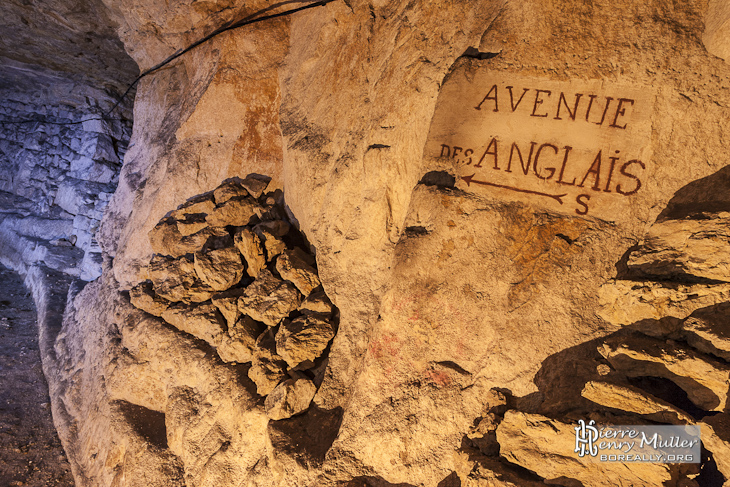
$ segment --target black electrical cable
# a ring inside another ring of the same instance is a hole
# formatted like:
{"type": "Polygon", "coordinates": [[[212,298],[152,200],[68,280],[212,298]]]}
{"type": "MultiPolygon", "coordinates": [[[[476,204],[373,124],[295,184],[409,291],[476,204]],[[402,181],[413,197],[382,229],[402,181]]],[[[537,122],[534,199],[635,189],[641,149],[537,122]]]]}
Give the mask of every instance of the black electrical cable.
{"type": "Polygon", "coordinates": [[[202,44],[225,32],[248,25],[289,15],[305,10],[325,5],[336,0],[319,0],[319,1],[297,8],[277,13],[254,18],[248,17],[219,28],[194,43],[170,56],[163,61],[141,73],[128,87],[124,93],[118,100],[111,109],[106,112],[101,114],[101,118],[90,118],[73,122],[52,122],[41,119],[13,121],[0,121],[0,125],[32,123],[42,123],[54,125],[74,125],[97,120],[126,121],[122,119],[110,119],[108,118],[127,96],[136,85],[146,76],[160,69],[181,56],[202,44]]]}

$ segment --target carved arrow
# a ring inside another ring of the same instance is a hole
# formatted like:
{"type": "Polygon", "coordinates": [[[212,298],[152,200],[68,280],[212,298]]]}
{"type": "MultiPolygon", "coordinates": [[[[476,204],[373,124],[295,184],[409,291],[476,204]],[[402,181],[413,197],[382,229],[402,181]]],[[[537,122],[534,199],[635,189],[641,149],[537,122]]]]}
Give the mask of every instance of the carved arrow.
{"type": "Polygon", "coordinates": [[[460,178],[467,182],[468,187],[473,183],[482,185],[495,187],[509,190],[524,193],[537,195],[547,197],[556,200],[559,204],[563,204],[562,198],[568,195],[567,193],[558,195],[545,193],[536,191],[518,188],[484,181],[474,180],[475,173],[470,176],[463,176],[460,178]]]}

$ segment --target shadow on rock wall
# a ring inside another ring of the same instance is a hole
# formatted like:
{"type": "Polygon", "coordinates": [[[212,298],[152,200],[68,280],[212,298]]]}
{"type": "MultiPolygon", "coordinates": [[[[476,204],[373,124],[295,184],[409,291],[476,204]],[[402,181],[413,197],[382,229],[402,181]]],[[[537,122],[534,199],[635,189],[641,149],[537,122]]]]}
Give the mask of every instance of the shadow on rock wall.
{"type": "MultiPolygon", "coordinates": [[[[730,390],[730,273],[728,257],[730,204],[730,166],[685,186],[676,193],[639,245],[631,247],[616,265],[618,277],[602,286],[599,315],[621,330],[568,348],[546,358],[534,379],[539,391],[523,397],[512,397],[508,391],[495,391],[484,412],[464,440],[462,449],[480,462],[481,466],[503,480],[516,476],[526,482],[545,480],[563,486],[612,485],[617,477],[626,482],[633,476],[634,485],[721,486],[730,476],[730,390]],[[560,441],[550,441],[557,431],[571,437],[573,426],[579,420],[593,419],[599,424],[693,424],[702,426],[702,464],[627,464],[611,478],[612,465],[579,458],[569,446],[561,449],[560,441]]],[[[487,479],[476,467],[471,475],[487,479]]]]}

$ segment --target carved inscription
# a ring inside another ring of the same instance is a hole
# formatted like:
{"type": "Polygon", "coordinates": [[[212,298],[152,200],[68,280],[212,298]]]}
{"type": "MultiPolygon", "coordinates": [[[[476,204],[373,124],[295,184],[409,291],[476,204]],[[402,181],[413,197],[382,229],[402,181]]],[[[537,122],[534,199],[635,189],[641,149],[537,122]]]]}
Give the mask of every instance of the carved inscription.
{"type": "Polygon", "coordinates": [[[426,156],[456,164],[461,189],[474,192],[488,192],[490,196],[525,201],[557,211],[574,214],[596,216],[610,220],[642,190],[651,172],[649,144],[651,135],[650,116],[653,101],[649,91],[597,81],[572,81],[560,82],[483,73],[454,73],[441,92],[426,148],[426,156]]]}

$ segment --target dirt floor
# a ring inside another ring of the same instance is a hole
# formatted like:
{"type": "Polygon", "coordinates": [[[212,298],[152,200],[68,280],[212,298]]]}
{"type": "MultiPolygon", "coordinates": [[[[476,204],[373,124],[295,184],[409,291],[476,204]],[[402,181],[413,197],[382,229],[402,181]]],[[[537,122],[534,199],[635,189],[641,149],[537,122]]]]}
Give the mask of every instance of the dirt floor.
{"type": "Polygon", "coordinates": [[[35,307],[18,274],[0,266],[0,486],[14,487],[18,486],[41,487],[74,485],[69,465],[52,422],[47,385],[41,369],[35,307]]]}

